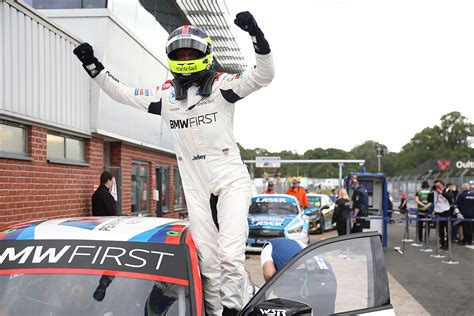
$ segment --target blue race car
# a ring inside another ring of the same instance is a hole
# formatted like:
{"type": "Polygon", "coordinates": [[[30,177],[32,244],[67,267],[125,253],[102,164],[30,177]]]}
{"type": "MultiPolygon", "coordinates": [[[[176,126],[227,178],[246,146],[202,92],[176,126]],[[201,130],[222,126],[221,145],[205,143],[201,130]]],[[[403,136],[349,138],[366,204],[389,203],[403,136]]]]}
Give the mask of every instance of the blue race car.
{"type": "Polygon", "coordinates": [[[308,220],[299,207],[297,199],[291,195],[281,194],[263,194],[252,197],[248,215],[249,233],[246,250],[249,251],[260,251],[266,242],[270,239],[278,237],[282,237],[292,239],[299,240],[307,244],[309,241],[309,224],[308,220]]]}

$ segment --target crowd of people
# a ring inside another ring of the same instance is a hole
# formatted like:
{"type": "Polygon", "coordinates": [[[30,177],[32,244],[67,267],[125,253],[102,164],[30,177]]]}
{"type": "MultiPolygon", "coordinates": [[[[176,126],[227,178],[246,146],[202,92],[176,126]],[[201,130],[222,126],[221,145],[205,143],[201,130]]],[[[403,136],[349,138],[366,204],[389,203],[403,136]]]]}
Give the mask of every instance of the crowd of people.
{"type": "MultiPolygon", "coordinates": [[[[472,238],[473,222],[465,219],[470,219],[474,218],[474,188],[468,183],[461,184],[461,191],[457,191],[457,185],[453,183],[446,183],[441,179],[436,179],[431,186],[428,180],[423,181],[420,187],[415,194],[414,199],[416,203],[416,215],[417,219],[435,218],[440,218],[438,228],[438,233],[441,250],[448,250],[448,225],[446,218],[453,218],[451,230],[452,232],[451,239],[461,245],[472,245],[472,238]]],[[[400,202],[399,211],[404,216],[410,216],[407,205],[408,199],[406,192],[400,192],[400,202]]],[[[424,231],[426,229],[429,237],[431,225],[427,225],[422,221],[417,221],[418,231],[417,237],[419,243],[423,241],[424,231]]]]}

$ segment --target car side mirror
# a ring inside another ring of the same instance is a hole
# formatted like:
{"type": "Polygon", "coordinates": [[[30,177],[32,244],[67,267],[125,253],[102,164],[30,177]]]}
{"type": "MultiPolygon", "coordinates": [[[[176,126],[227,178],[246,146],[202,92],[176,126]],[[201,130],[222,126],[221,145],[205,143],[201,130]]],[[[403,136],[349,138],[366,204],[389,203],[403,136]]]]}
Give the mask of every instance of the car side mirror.
{"type": "Polygon", "coordinates": [[[303,315],[312,316],[312,310],[311,306],[301,302],[293,300],[280,298],[276,298],[261,302],[255,306],[253,311],[253,315],[258,316],[262,315],[269,316],[269,315],[276,316],[282,316],[303,315]]]}

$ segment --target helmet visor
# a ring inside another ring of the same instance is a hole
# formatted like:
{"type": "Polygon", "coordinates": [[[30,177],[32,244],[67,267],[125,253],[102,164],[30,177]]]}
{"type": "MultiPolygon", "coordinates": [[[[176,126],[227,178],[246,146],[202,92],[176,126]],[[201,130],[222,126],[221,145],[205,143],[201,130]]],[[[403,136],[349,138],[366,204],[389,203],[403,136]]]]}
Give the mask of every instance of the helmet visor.
{"type": "Polygon", "coordinates": [[[207,50],[208,44],[200,41],[198,41],[192,38],[181,38],[172,42],[168,45],[166,50],[168,55],[168,56],[172,57],[171,53],[178,49],[185,48],[189,48],[197,50],[203,54],[204,56],[207,52],[207,50]]]}

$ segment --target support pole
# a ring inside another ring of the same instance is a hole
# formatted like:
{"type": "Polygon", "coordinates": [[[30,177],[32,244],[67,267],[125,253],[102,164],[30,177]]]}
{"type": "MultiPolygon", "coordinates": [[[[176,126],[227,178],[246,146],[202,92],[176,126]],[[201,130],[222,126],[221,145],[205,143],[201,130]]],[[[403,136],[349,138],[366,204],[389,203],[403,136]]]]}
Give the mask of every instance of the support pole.
{"type": "Polygon", "coordinates": [[[433,252],[433,250],[429,248],[428,247],[428,233],[429,223],[429,219],[425,217],[426,218],[421,219],[424,224],[425,229],[424,233],[423,244],[423,248],[419,250],[422,252],[433,252]]]}
{"type": "Polygon", "coordinates": [[[449,264],[459,264],[459,262],[457,261],[453,261],[452,257],[451,244],[451,217],[449,214],[447,218],[447,222],[448,244],[448,260],[446,261],[442,261],[442,263],[449,264]]]}
{"type": "Polygon", "coordinates": [[[431,257],[436,258],[445,258],[446,256],[440,254],[439,251],[440,246],[439,243],[439,237],[440,239],[439,232],[439,221],[437,216],[436,221],[435,227],[436,231],[436,245],[435,254],[433,255],[431,255],[431,257]]]}

